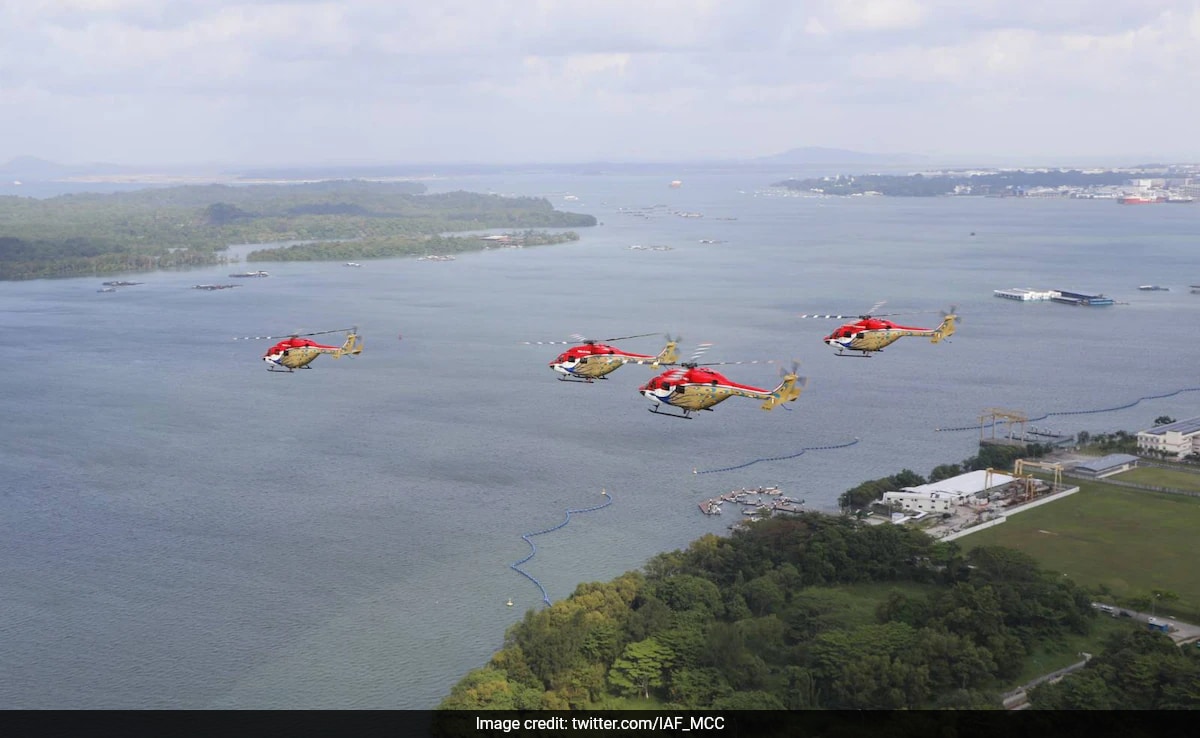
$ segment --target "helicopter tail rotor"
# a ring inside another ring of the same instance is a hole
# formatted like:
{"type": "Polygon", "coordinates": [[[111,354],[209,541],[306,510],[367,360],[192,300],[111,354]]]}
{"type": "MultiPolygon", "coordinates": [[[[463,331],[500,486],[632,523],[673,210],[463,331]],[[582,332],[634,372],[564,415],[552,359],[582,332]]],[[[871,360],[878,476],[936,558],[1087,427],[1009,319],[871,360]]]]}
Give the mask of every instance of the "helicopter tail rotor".
{"type": "Polygon", "coordinates": [[[942,321],[931,337],[931,343],[938,343],[943,339],[948,338],[955,333],[957,323],[961,322],[961,318],[957,314],[957,305],[951,305],[949,311],[941,311],[942,321]]]}
{"type": "Polygon", "coordinates": [[[665,336],[667,342],[665,348],[655,358],[651,365],[655,367],[666,365],[674,365],[677,361],[679,356],[678,351],[678,345],[683,339],[679,336],[672,337],[668,332],[665,336]]]}
{"type": "Polygon", "coordinates": [[[356,356],[362,353],[363,349],[361,340],[357,334],[357,327],[353,327],[350,331],[345,342],[336,352],[332,354],[335,359],[339,358],[344,355],[356,356]]]}
{"type": "Polygon", "coordinates": [[[780,366],[780,372],[782,379],[781,383],[764,402],[761,408],[768,411],[783,403],[796,401],[807,384],[809,378],[798,376],[798,371],[800,362],[794,359],[791,364],[790,371],[780,366]]]}

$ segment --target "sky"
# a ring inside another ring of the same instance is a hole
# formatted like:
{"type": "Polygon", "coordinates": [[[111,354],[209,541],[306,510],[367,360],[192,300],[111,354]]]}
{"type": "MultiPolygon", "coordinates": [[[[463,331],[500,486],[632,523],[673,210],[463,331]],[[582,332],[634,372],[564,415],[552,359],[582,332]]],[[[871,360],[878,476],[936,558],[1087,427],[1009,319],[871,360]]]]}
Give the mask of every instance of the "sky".
{"type": "Polygon", "coordinates": [[[0,163],[22,155],[69,163],[254,165],[744,160],[807,146],[1056,165],[1079,159],[1200,161],[1200,0],[339,0],[1,0],[0,5],[0,163]]]}

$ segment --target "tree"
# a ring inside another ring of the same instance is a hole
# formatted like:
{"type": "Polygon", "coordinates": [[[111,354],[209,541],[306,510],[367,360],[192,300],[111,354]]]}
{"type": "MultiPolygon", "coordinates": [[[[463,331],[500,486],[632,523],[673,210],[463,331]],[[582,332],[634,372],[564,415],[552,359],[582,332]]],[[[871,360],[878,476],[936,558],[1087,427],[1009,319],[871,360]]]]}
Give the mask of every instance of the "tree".
{"type": "Polygon", "coordinates": [[[625,693],[636,692],[648,699],[650,687],[662,686],[663,680],[663,672],[673,663],[674,655],[671,650],[654,638],[649,638],[642,641],[628,644],[609,672],[608,678],[611,683],[625,693]]]}
{"type": "Polygon", "coordinates": [[[962,466],[958,464],[943,464],[934,468],[929,475],[929,482],[932,483],[940,481],[960,475],[963,471],[962,466]]]}
{"type": "Polygon", "coordinates": [[[1167,415],[1163,415],[1156,418],[1153,423],[1154,426],[1167,425],[1176,422],[1176,420],[1167,415]]]}

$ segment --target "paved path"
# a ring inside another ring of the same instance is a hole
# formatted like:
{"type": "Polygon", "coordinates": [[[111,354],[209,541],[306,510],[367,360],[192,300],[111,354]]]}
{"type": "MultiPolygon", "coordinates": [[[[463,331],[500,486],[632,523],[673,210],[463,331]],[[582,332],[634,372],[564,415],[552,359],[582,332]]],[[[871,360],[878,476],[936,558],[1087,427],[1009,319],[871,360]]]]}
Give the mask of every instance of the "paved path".
{"type": "MultiPolygon", "coordinates": [[[[1108,613],[1101,608],[1110,607],[1117,618],[1122,617],[1121,613],[1128,613],[1129,619],[1148,624],[1152,617],[1167,625],[1171,630],[1167,633],[1178,646],[1200,641],[1200,626],[1180,621],[1174,618],[1154,615],[1100,602],[1093,602],[1092,606],[1101,611],[1101,616],[1108,613]]],[[[1057,681],[1067,674],[1084,667],[1091,658],[1090,654],[1082,653],[1083,660],[1065,668],[1037,678],[1003,695],[1003,706],[1009,710],[1029,709],[1028,691],[1041,683],[1057,681]]]]}
{"type": "Polygon", "coordinates": [[[1174,618],[1161,615],[1157,616],[1101,602],[1092,602],[1093,607],[1100,609],[1104,607],[1111,607],[1116,614],[1128,613],[1130,618],[1148,624],[1151,617],[1155,617],[1160,622],[1166,623],[1171,629],[1168,634],[1177,645],[1191,642],[1200,639],[1200,626],[1184,622],[1174,618]]]}

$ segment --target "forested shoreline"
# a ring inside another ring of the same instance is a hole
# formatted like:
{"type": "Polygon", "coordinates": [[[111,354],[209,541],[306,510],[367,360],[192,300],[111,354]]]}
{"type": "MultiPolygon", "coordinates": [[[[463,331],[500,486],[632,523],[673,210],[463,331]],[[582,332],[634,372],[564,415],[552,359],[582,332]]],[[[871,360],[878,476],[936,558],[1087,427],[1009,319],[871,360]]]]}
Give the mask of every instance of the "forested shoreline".
{"type": "MultiPolygon", "coordinates": [[[[544,198],[512,197],[466,192],[427,194],[420,183],[343,181],[282,185],[202,185],[139,190],[135,192],[70,194],[44,200],[16,197],[0,197],[0,280],[92,275],[225,263],[228,244],[267,244],[290,241],[306,242],[291,253],[272,250],[271,259],[301,260],[346,259],[481,250],[488,245],[475,239],[445,235],[487,229],[575,228],[596,225],[594,216],[558,211],[544,198]]],[[[558,243],[578,238],[577,234],[541,233],[528,237],[534,243],[558,243]]],[[[266,256],[251,254],[248,260],[265,260],[266,256]]]]}
{"type": "Polygon", "coordinates": [[[568,598],[540,611],[531,611],[507,632],[504,645],[485,666],[466,675],[441,704],[441,709],[581,709],[643,707],[702,709],[835,709],[998,708],[1000,690],[1022,671],[1027,654],[1069,633],[1087,633],[1094,614],[1088,593],[1057,573],[1044,571],[1027,555],[1003,548],[978,548],[964,555],[954,543],[938,543],[920,531],[900,526],[866,524],[849,517],[807,513],[759,521],[727,537],[705,535],[684,550],[657,555],[639,572],[629,572],[608,583],[583,584],[568,598]]]}
{"type": "MultiPolygon", "coordinates": [[[[580,584],[569,598],[535,611],[507,630],[502,647],[487,664],[464,675],[438,707],[444,710],[747,709],[1000,709],[1005,691],[1036,675],[1038,660],[1088,638],[1096,643],[1110,630],[1102,652],[1085,669],[1059,683],[1037,688],[1030,697],[1034,709],[1194,709],[1200,706],[1200,650],[1177,648],[1166,635],[1113,625],[1099,629],[1091,593],[1058,572],[1045,570],[1029,555],[1009,548],[980,546],[966,552],[955,542],[938,542],[916,527],[868,523],[855,514],[882,490],[926,481],[908,469],[889,477],[865,482],[841,495],[842,516],[811,512],[754,521],[726,536],[704,535],[684,550],[658,554],[642,568],[609,581],[580,584]]],[[[1046,450],[1035,443],[1026,448],[984,447],[978,456],[933,469],[931,480],[1046,450]]]]}

